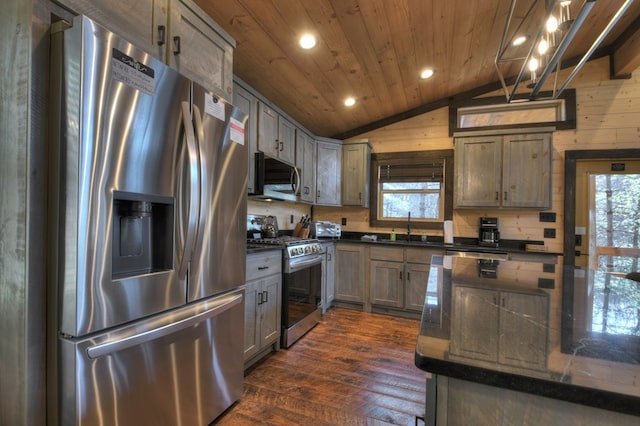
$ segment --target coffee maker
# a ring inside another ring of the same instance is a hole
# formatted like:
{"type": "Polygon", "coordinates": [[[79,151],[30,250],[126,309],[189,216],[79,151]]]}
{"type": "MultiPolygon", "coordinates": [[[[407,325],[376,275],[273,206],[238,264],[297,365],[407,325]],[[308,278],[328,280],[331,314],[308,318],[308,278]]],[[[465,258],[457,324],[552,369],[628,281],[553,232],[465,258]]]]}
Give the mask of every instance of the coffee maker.
{"type": "Polygon", "coordinates": [[[498,228],[498,218],[494,217],[480,217],[479,240],[479,245],[489,247],[498,247],[499,241],[500,236],[498,228]]]}

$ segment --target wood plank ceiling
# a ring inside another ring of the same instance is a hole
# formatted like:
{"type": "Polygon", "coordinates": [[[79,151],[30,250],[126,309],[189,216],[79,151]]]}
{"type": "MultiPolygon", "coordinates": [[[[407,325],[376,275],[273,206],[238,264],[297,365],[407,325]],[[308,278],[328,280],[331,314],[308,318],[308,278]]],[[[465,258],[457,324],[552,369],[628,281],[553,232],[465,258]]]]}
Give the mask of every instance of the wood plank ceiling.
{"type": "MultiPolygon", "coordinates": [[[[494,63],[511,2],[507,0],[195,0],[195,2],[238,42],[234,57],[234,73],[317,136],[349,137],[434,105],[444,105],[451,97],[497,87],[498,75],[494,63]],[[318,45],[307,52],[298,46],[298,39],[306,31],[318,37],[318,45]],[[435,76],[421,81],[418,74],[425,67],[434,68],[435,76]],[[347,96],[356,97],[356,105],[349,108],[342,104],[347,96]]],[[[624,0],[598,0],[563,59],[583,55],[624,0]]],[[[601,44],[597,55],[607,54],[620,47],[625,40],[636,41],[640,3],[635,1],[601,44]]],[[[625,52],[632,65],[640,57],[638,42],[629,42],[631,53],[625,52]]],[[[521,15],[531,1],[522,0],[515,15],[521,15]]],[[[515,64],[506,76],[514,76],[520,64],[515,64]]],[[[540,13],[544,10],[543,0],[538,0],[540,13]]]]}

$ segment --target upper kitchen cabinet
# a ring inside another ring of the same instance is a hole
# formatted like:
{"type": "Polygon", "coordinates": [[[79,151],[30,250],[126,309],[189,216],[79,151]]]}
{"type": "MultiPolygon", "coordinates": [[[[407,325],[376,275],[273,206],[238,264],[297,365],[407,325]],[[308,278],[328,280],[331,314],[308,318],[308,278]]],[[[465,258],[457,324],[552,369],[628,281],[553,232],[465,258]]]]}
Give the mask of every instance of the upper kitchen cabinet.
{"type": "Polygon", "coordinates": [[[176,70],[200,84],[209,90],[217,91],[227,99],[231,99],[233,88],[233,52],[236,42],[203,11],[190,0],[170,0],[170,16],[167,37],[167,63],[176,70]]]}
{"type": "Polygon", "coordinates": [[[158,59],[165,61],[167,33],[169,0],[141,0],[137,1],[123,0],[58,0],[61,4],[79,14],[85,15],[126,39],[133,44],[151,54],[158,59]]]}
{"type": "Polygon", "coordinates": [[[233,98],[233,104],[243,112],[248,115],[248,122],[245,131],[248,135],[247,139],[248,147],[248,193],[255,193],[255,154],[258,150],[257,143],[257,123],[258,99],[251,92],[234,81],[233,98]]]}
{"type": "Polygon", "coordinates": [[[536,209],[545,209],[551,206],[551,170],[552,154],[551,133],[535,133],[473,136],[469,137],[455,137],[455,207],[535,208],[536,209]]]}
{"type": "Polygon", "coordinates": [[[344,142],[342,154],[342,206],[348,206],[369,207],[369,180],[370,168],[371,148],[368,142],[355,141],[353,142],[344,142]]]}
{"type": "Polygon", "coordinates": [[[316,138],[316,204],[328,206],[341,206],[341,179],[342,145],[341,141],[333,139],[323,138],[316,138]]]}
{"type": "Polygon", "coordinates": [[[289,121],[272,108],[260,102],[258,106],[258,149],[270,157],[277,158],[291,165],[295,165],[295,155],[296,151],[295,144],[295,126],[289,121]]]}
{"type": "Polygon", "coordinates": [[[300,201],[313,204],[316,196],[316,176],[315,172],[316,164],[316,147],[315,140],[300,129],[296,129],[296,165],[301,171],[301,182],[300,201]]]}
{"type": "Polygon", "coordinates": [[[101,24],[157,58],[165,62],[184,75],[200,84],[208,90],[215,90],[226,99],[231,100],[233,85],[233,53],[236,42],[204,12],[190,0],[141,0],[137,1],[119,0],[58,0],[62,5],[79,14],[83,14],[101,24]]]}

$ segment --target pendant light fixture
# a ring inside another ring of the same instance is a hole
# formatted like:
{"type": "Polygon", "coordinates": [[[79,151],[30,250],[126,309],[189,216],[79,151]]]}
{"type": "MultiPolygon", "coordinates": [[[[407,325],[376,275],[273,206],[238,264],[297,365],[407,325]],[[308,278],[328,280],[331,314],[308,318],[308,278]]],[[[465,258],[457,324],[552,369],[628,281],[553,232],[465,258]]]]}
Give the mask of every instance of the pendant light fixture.
{"type": "Polygon", "coordinates": [[[527,96],[532,100],[538,98],[544,85],[551,74],[556,71],[556,79],[553,84],[552,99],[557,99],[573,78],[621,17],[634,0],[625,0],[600,34],[596,37],[591,46],[575,66],[569,77],[557,88],[557,77],[563,56],[572,42],[576,34],[595,4],[595,0],[550,0],[512,0],[504,31],[495,61],[497,71],[508,102],[512,102],[522,81],[528,79],[531,83],[525,86],[532,91],[527,96]],[[510,92],[502,71],[503,65],[515,61],[522,62],[510,92]],[[532,21],[543,16],[537,25],[537,32],[534,36],[518,34],[536,26],[532,21]],[[516,39],[521,39],[526,36],[525,43],[518,47],[514,45],[516,39]],[[521,22],[515,22],[514,16],[522,16],[521,22]],[[519,49],[520,54],[513,54],[514,49],[519,49]]]}

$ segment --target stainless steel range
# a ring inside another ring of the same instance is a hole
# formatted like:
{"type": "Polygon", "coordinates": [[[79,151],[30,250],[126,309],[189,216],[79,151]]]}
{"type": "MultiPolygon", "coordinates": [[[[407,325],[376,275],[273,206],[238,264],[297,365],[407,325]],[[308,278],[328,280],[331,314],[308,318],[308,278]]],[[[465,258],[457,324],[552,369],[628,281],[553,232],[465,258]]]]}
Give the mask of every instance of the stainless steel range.
{"type": "MultiPolygon", "coordinates": [[[[285,235],[274,238],[248,238],[247,247],[279,246],[284,248],[283,267],[281,347],[288,348],[307,332],[320,322],[322,312],[321,308],[322,286],[322,262],[324,255],[324,248],[317,239],[304,239],[285,235]]],[[[258,232],[247,232],[251,236],[257,236],[258,232]]]]}
{"type": "Polygon", "coordinates": [[[322,272],[322,260],[324,256],[324,249],[318,240],[306,239],[302,240],[293,237],[282,240],[285,246],[283,260],[282,334],[281,346],[285,348],[289,347],[319,322],[321,318],[322,272]]]}

